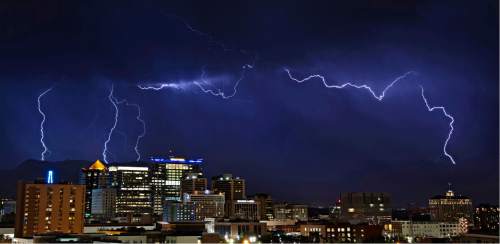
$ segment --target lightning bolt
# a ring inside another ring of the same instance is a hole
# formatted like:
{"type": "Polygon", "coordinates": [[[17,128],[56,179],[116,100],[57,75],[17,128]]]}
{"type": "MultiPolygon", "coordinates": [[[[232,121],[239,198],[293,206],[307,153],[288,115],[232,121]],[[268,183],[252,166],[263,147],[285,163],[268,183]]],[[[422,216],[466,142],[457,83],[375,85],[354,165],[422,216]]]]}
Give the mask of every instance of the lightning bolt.
{"type": "Polygon", "coordinates": [[[142,126],[142,133],[137,136],[136,141],[134,148],[134,150],[137,156],[136,161],[139,162],[141,158],[141,155],[139,149],[139,145],[140,141],[146,134],[146,124],[144,120],[142,119],[141,114],[142,116],[141,108],[138,104],[132,103],[128,103],[127,100],[123,100],[117,103],[120,103],[118,104],[125,103],[127,107],[128,106],[131,106],[136,108],[137,109],[137,113],[136,120],[140,122],[142,126]]]}
{"type": "Polygon", "coordinates": [[[42,120],[40,124],[40,136],[41,134],[40,141],[42,146],[44,150],[42,151],[41,156],[41,160],[44,161],[45,161],[45,154],[50,152],[47,147],[44,141],[45,136],[44,129],[44,125],[46,120],[46,116],[44,112],[42,111],[41,106],[41,98],[53,89],[51,87],[40,94],[37,99],[38,108],[38,112],[42,115],[42,120]]]}
{"type": "Polygon", "coordinates": [[[456,164],[454,159],[447,151],[447,147],[448,143],[450,140],[454,129],[453,125],[455,121],[453,116],[447,112],[444,106],[430,106],[426,97],[425,98],[424,90],[423,86],[420,86],[421,90],[421,95],[424,102],[429,112],[433,112],[435,110],[440,110],[443,114],[446,117],[450,120],[449,125],[450,129],[444,144],[443,147],[443,151],[445,156],[449,158],[453,164],[456,164]]]}
{"type": "Polygon", "coordinates": [[[245,78],[246,72],[249,69],[253,69],[254,65],[252,64],[246,64],[242,67],[242,71],[240,75],[240,76],[233,86],[233,90],[231,94],[227,94],[219,89],[215,91],[211,89],[207,89],[201,84],[210,84],[210,83],[206,78],[206,74],[205,67],[202,68],[202,72],[200,76],[200,81],[202,82],[194,81],[193,83],[200,88],[202,92],[210,94],[214,96],[224,98],[222,99],[227,99],[231,98],[235,96],[237,92],[237,88],[242,80],[245,78]]]}
{"type": "Polygon", "coordinates": [[[344,89],[342,88],[350,87],[358,89],[364,89],[368,91],[373,97],[379,101],[383,100],[387,91],[395,85],[396,83],[412,74],[417,74],[413,71],[410,71],[398,77],[385,87],[382,92],[378,96],[376,93],[371,87],[365,84],[358,85],[350,82],[345,83],[341,85],[334,85],[328,84],[324,76],[317,74],[308,76],[308,77],[301,79],[294,78],[291,74],[290,69],[284,68],[285,72],[287,72],[289,78],[294,81],[298,83],[302,83],[315,78],[322,80],[323,85],[327,88],[344,89]]]}
{"type": "Polygon", "coordinates": [[[108,152],[108,148],[107,146],[111,139],[113,132],[115,129],[117,125],[119,116],[119,111],[116,99],[113,94],[114,90],[114,86],[112,83],[111,87],[110,92],[108,96],[108,99],[113,106],[115,111],[114,120],[114,122],[108,133],[107,139],[104,143],[104,146],[102,154],[104,162],[108,164],[108,160],[107,156],[108,152]]]}
{"type": "MultiPolygon", "coordinates": [[[[379,95],[369,86],[365,84],[356,84],[349,82],[339,85],[329,84],[324,76],[317,74],[311,75],[305,78],[300,79],[293,77],[289,69],[285,68],[284,69],[290,79],[298,83],[302,83],[308,81],[312,79],[320,79],[326,88],[343,89],[349,87],[366,90],[379,102],[383,100],[387,92],[395,85],[400,81],[406,78],[410,75],[416,75],[417,73],[413,71],[409,71],[393,80],[390,84],[385,87],[379,95]]],[[[448,157],[453,164],[457,164],[454,159],[447,151],[447,147],[448,143],[451,138],[454,128],[453,126],[454,120],[453,116],[450,115],[443,106],[437,107],[431,107],[428,102],[424,94],[424,90],[423,86],[420,86],[421,90],[421,95],[429,112],[436,110],[441,110],[446,117],[450,119],[450,130],[443,146],[443,152],[446,157],[448,157]]]]}
{"type": "MultiPolygon", "coordinates": [[[[194,85],[198,87],[202,92],[224,99],[228,99],[233,97],[236,95],[238,86],[245,77],[248,70],[255,68],[255,63],[258,58],[258,55],[255,55],[252,64],[243,64],[239,77],[234,84],[232,88],[232,92],[228,93],[224,92],[219,88],[215,90],[207,88],[205,87],[214,83],[209,81],[206,76],[206,65],[202,67],[201,75],[198,80],[191,81],[187,82],[174,82],[151,84],[140,84],[136,86],[142,90],[151,90],[158,91],[164,89],[185,90],[189,89],[194,85]]],[[[167,14],[161,13],[167,16],[178,20],[183,23],[186,28],[197,35],[207,39],[209,43],[214,44],[220,47],[224,52],[233,51],[233,50],[228,48],[224,43],[218,40],[211,35],[195,28],[191,25],[184,19],[179,16],[172,14],[167,14]]],[[[248,55],[245,50],[236,50],[240,53],[244,55],[248,55]]]]}
{"type": "Polygon", "coordinates": [[[138,88],[144,90],[153,90],[157,91],[161,90],[165,88],[178,89],[184,89],[182,88],[188,85],[187,83],[160,83],[158,84],[147,85],[141,84],[137,85],[138,88]]]}

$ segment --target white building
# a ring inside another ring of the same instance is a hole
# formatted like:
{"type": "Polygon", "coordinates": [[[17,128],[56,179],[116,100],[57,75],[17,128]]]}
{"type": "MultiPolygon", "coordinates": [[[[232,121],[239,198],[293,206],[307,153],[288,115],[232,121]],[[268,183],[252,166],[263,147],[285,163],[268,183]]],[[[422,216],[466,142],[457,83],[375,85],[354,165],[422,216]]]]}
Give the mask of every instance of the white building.
{"type": "Polygon", "coordinates": [[[426,237],[433,238],[445,238],[457,236],[464,233],[464,231],[459,222],[423,222],[401,221],[393,221],[392,225],[396,232],[395,234],[406,238],[426,237]]]}

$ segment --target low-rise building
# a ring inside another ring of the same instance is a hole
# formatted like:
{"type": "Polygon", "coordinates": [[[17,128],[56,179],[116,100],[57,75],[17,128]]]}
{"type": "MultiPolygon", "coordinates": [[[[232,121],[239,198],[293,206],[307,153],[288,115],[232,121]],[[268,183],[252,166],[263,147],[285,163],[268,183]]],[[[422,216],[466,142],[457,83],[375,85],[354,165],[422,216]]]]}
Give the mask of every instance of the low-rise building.
{"type": "Polygon", "coordinates": [[[308,209],[307,205],[299,204],[279,203],[274,205],[274,218],[277,220],[296,219],[294,220],[307,221],[308,219],[308,209]]]}
{"type": "Polygon", "coordinates": [[[251,222],[229,221],[223,221],[219,222],[215,222],[215,233],[217,233],[227,241],[231,242],[232,239],[235,242],[239,242],[237,241],[243,242],[243,240],[248,240],[251,242],[256,242],[251,240],[256,240],[260,236],[268,232],[267,231],[266,224],[259,222],[251,222]]]}
{"type": "Polygon", "coordinates": [[[394,236],[407,239],[412,240],[416,238],[448,238],[460,235],[465,233],[466,229],[464,230],[459,221],[455,222],[425,222],[403,221],[392,221],[392,227],[394,236]]]}
{"type": "Polygon", "coordinates": [[[256,221],[260,220],[261,214],[260,216],[260,211],[259,204],[253,200],[236,200],[233,204],[231,217],[237,219],[256,221]]]}

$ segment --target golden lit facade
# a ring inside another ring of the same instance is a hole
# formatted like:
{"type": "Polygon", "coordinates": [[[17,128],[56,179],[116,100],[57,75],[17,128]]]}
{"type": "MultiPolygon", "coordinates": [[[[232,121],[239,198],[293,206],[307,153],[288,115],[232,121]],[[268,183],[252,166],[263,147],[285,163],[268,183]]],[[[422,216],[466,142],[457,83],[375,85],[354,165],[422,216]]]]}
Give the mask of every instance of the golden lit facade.
{"type": "Polygon", "coordinates": [[[466,218],[471,224],[473,210],[472,205],[472,201],[470,198],[463,196],[456,196],[453,191],[449,190],[444,196],[439,195],[429,199],[429,208],[431,215],[431,220],[436,221],[453,222],[457,221],[461,218],[466,218]]]}

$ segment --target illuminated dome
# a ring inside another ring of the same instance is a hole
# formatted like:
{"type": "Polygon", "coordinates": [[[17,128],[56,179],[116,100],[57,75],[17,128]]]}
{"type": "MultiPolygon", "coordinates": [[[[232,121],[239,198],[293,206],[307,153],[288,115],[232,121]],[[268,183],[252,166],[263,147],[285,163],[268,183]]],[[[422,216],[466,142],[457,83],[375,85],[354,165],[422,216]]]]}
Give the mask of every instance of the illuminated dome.
{"type": "Polygon", "coordinates": [[[100,160],[96,160],[93,164],[89,166],[89,170],[106,170],[106,165],[101,162],[100,160]]]}

